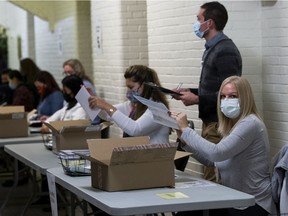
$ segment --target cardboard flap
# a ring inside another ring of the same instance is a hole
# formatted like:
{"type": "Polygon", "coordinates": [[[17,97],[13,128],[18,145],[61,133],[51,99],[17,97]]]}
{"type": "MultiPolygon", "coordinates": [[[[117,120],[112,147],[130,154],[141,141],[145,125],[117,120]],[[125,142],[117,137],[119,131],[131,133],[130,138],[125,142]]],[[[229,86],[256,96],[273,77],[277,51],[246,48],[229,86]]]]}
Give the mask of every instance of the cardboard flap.
{"type": "Polygon", "coordinates": [[[60,133],[59,132],[61,131],[62,127],[67,126],[87,126],[91,124],[89,120],[68,120],[66,121],[58,121],[44,122],[45,125],[54,132],[60,133]]]}
{"type": "Polygon", "coordinates": [[[120,147],[115,147],[113,150],[110,164],[113,165],[124,164],[133,163],[137,163],[150,162],[170,160],[173,162],[177,147],[177,143],[172,143],[170,144],[156,144],[140,145],[136,146],[120,147]]]}
{"type": "Polygon", "coordinates": [[[31,117],[32,118],[33,115],[37,113],[37,110],[35,109],[31,110],[33,111],[28,112],[27,117],[28,121],[31,117]]]}
{"type": "Polygon", "coordinates": [[[191,152],[177,151],[176,152],[174,159],[175,160],[180,159],[180,158],[192,155],[192,153],[191,152]]]}
{"type": "Polygon", "coordinates": [[[5,114],[14,113],[18,113],[25,112],[24,106],[0,106],[0,114],[5,114]]]}
{"type": "Polygon", "coordinates": [[[53,127],[50,123],[46,122],[43,122],[43,124],[47,126],[53,133],[59,133],[59,131],[53,127]]]}
{"type": "Polygon", "coordinates": [[[60,133],[66,133],[87,132],[98,132],[110,126],[112,124],[108,122],[103,122],[103,123],[96,125],[81,125],[63,126],[60,131],[60,133]]]}
{"type": "Polygon", "coordinates": [[[60,130],[59,132],[60,134],[65,133],[74,133],[85,132],[87,127],[90,127],[88,126],[63,126],[60,130]]]}
{"type": "Polygon", "coordinates": [[[99,139],[88,139],[87,141],[90,152],[91,157],[94,158],[99,161],[110,161],[114,147],[119,147],[140,145],[150,144],[149,143],[149,137],[147,136],[143,136],[141,137],[135,137],[119,138],[99,139]]]}
{"type": "Polygon", "coordinates": [[[0,107],[0,118],[1,120],[18,119],[27,119],[27,114],[24,109],[24,106],[8,106],[6,107],[0,107]]]}

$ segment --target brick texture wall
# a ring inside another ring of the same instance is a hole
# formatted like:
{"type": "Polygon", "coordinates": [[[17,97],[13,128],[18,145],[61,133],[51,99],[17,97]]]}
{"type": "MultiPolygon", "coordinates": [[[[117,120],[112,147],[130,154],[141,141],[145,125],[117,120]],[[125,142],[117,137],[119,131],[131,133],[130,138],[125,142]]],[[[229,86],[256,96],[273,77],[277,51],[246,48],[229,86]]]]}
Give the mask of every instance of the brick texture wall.
{"type": "Polygon", "coordinates": [[[288,50],[288,30],[287,26],[288,14],[288,1],[275,1],[267,2],[263,1],[261,5],[262,15],[262,46],[263,76],[262,80],[263,86],[263,96],[264,118],[269,134],[272,155],[276,153],[282,146],[288,143],[288,84],[288,66],[287,62],[288,50]]]}
{"type": "MultiPolygon", "coordinates": [[[[145,1],[118,1],[92,1],[91,4],[92,30],[92,46],[93,50],[94,80],[98,95],[110,102],[114,104],[124,101],[126,98],[126,89],[123,75],[126,68],[131,65],[136,64],[141,64],[148,65],[147,34],[146,5],[145,1]],[[102,48],[100,52],[97,46],[97,38],[100,34],[102,48]],[[100,33],[96,33],[96,26],[101,26],[100,33]]],[[[111,136],[121,136],[122,132],[117,127],[112,126],[111,131],[111,136]]]]}
{"type": "MultiPolygon", "coordinates": [[[[62,77],[62,62],[68,58],[82,56],[87,67],[91,66],[91,76],[93,76],[98,95],[114,104],[125,100],[126,89],[122,72],[131,64],[146,64],[153,68],[157,71],[163,86],[169,88],[175,88],[179,82],[184,82],[183,87],[198,87],[200,71],[200,63],[205,41],[197,38],[193,32],[193,27],[199,7],[205,1],[135,0],[122,1],[118,0],[110,1],[96,0],[91,2],[90,10],[91,22],[87,22],[86,6],[80,6],[72,2],[57,2],[55,33],[49,30],[48,22],[34,18],[35,44],[35,56],[39,66],[54,73],[59,81],[62,77]],[[85,28],[91,28],[91,42],[79,38],[81,31],[90,32],[85,28]],[[57,37],[60,31],[62,35],[63,54],[59,55],[57,37]],[[100,34],[102,48],[99,53],[96,40],[100,34]],[[101,34],[96,32],[96,28],[99,23],[101,27],[101,34]],[[91,60],[85,55],[92,51],[91,60]],[[91,50],[84,53],[89,47],[89,42],[91,50]]],[[[288,141],[287,86],[287,66],[288,42],[287,33],[288,1],[228,1],[221,1],[227,9],[229,14],[229,20],[224,32],[233,40],[240,50],[243,60],[243,76],[247,77],[252,86],[258,107],[268,128],[272,157],[288,141]]],[[[31,50],[28,35],[31,35],[32,27],[27,27],[27,17],[15,9],[15,16],[9,16],[1,13],[0,24],[8,26],[13,37],[20,35],[23,41],[22,54],[30,56],[31,50]]],[[[197,133],[201,133],[201,122],[198,118],[198,106],[186,107],[180,102],[169,98],[172,110],[184,111],[194,121],[197,133]]],[[[197,170],[193,173],[201,174],[201,167],[194,161],[190,162],[187,170],[197,170]]],[[[121,136],[121,131],[114,125],[111,131],[111,136],[121,136]]],[[[11,3],[1,2],[0,11],[8,7],[11,12],[11,3]]],[[[11,54],[15,55],[16,44],[11,47],[11,54]]],[[[171,140],[176,140],[174,132],[171,136],[171,140]]]]}

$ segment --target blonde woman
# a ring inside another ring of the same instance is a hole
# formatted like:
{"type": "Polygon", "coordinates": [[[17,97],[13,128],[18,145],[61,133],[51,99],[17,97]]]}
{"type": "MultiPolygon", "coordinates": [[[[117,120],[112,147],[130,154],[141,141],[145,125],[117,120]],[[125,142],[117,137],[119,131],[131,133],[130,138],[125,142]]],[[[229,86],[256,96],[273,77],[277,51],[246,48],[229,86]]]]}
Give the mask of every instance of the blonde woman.
{"type": "MultiPolygon", "coordinates": [[[[220,173],[223,185],[255,196],[256,202],[255,206],[240,209],[238,208],[211,210],[210,215],[229,215],[233,216],[244,215],[265,216],[276,213],[275,206],[272,199],[271,182],[269,170],[269,143],[266,128],[258,113],[250,84],[244,77],[232,76],[227,78],[223,81],[218,94],[217,110],[219,121],[219,126],[218,130],[224,138],[216,145],[204,139],[188,126],[186,114],[172,112],[172,116],[176,119],[180,128],[177,135],[186,143],[183,147],[186,151],[193,152],[193,156],[201,162],[208,166],[216,166],[220,173]]],[[[184,212],[178,215],[187,215],[184,212]]]]}

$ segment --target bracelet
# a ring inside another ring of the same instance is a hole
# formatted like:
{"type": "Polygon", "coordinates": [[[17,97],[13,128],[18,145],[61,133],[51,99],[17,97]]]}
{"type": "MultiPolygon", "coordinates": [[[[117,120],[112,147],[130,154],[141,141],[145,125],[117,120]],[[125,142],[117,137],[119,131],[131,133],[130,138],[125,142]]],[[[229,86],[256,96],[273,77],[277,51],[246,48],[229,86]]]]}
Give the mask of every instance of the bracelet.
{"type": "Polygon", "coordinates": [[[114,107],[112,108],[110,108],[109,110],[109,114],[111,117],[116,110],[114,107]]]}

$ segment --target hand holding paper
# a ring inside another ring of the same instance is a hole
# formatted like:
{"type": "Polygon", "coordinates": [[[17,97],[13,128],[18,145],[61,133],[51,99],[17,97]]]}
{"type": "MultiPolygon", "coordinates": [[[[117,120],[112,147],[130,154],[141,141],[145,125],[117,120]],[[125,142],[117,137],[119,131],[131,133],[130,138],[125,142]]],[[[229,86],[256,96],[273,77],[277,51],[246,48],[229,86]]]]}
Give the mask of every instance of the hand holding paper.
{"type": "Polygon", "coordinates": [[[83,108],[87,113],[91,120],[92,122],[95,119],[101,110],[102,109],[97,108],[93,109],[90,108],[88,100],[91,95],[90,95],[85,86],[82,86],[81,88],[75,97],[78,102],[80,103],[83,108]]]}
{"type": "Polygon", "coordinates": [[[176,129],[179,129],[179,127],[175,118],[173,118],[169,115],[169,111],[167,107],[164,104],[149,100],[145,98],[138,96],[133,96],[143,104],[146,105],[151,112],[152,112],[154,121],[162,125],[176,129]]]}

